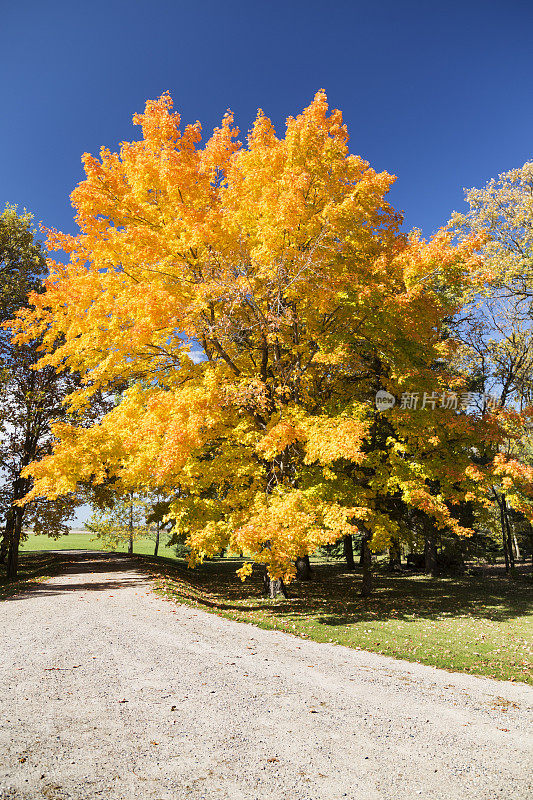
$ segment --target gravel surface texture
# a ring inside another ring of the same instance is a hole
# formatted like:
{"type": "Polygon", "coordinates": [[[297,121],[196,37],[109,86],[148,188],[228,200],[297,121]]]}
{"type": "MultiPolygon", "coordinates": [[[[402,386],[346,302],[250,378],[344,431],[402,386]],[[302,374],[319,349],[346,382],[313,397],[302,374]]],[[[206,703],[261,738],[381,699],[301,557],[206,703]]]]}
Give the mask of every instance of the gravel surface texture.
{"type": "Polygon", "coordinates": [[[521,800],[531,796],[531,741],[527,725],[533,691],[525,685],[455,674],[344,647],[303,640],[281,632],[267,631],[161,600],[150,588],[150,582],[123,557],[91,552],[71,553],[69,571],[0,603],[0,799],[5,800],[89,800],[96,797],[108,800],[330,800],[469,800],[521,800]]]}

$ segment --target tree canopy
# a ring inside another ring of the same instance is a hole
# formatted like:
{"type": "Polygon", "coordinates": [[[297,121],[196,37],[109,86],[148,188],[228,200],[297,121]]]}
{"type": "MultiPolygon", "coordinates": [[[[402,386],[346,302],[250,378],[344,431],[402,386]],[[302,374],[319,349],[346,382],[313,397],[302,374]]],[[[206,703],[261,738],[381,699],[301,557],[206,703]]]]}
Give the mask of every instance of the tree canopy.
{"type": "Polygon", "coordinates": [[[294,577],[296,559],[351,532],[362,531],[374,549],[406,534],[406,511],[413,510],[458,535],[469,535],[458,509],[473,498],[483,505],[495,461],[481,464],[475,453],[502,438],[504,409],[473,414],[445,402],[446,391],[459,394],[472,388],[457,356],[460,345],[451,323],[480,282],[479,231],[454,242],[452,230],[442,229],[428,241],[401,232],[402,219],[386,199],[394,178],[348,152],[348,134],[339,110],[330,111],[322,90],[302,113],[288,120],[281,138],[261,110],[243,146],[230,112],[202,147],[200,123],[181,128],[169,94],[146,104],[145,112],[132,118],[142,128],[141,140],[123,143],[118,154],[102,147],[99,159],[84,154],[85,178],[71,194],[79,230],[76,237],[49,230],[47,247],[68,254],[68,263],[50,259],[45,293],[32,295],[32,306],[17,316],[18,342],[41,336],[45,352],[39,364],[80,373],[84,384],[68,397],[72,411],[90,407],[92,397],[120,381],[128,385],[113,409],[94,424],[56,423],[54,452],[26,469],[36,482],[27,499],[68,495],[82,482],[97,485],[112,479],[122,492],[141,486],[174,495],[169,508],[177,533],[186,534],[193,564],[228,547],[266,565],[271,579],[294,577]],[[379,410],[374,401],[377,391],[389,392],[398,401],[391,409],[379,410]],[[420,396],[419,407],[400,403],[400,397],[420,396]]]}

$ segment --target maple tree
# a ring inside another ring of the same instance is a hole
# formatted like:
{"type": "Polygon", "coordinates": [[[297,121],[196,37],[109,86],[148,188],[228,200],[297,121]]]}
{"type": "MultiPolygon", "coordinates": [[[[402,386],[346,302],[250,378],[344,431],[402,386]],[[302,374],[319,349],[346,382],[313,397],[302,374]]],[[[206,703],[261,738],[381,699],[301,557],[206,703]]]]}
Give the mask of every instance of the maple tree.
{"type": "Polygon", "coordinates": [[[499,175],[497,179],[491,179],[483,189],[472,188],[466,192],[466,200],[470,207],[466,214],[456,213],[452,216],[451,225],[468,236],[473,231],[483,236],[484,241],[482,262],[485,282],[489,290],[487,294],[491,299],[498,298],[513,299],[526,316],[530,316],[533,299],[533,161],[528,161],[523,166],[499,175]]]}
{"type": "Polygon", "coordinates": [[[489,181],[484,188],[466,191],[466,200],[470,208],[466,214],[453,214],[450,226],[460,238],[471,236],[473,232],[480,237],[482,245],[477,290],[470,299],[469,323],[462,335],[462,356],[465,368],[483,389],[492,387],[498,394],[502,437],[493,440],[485,456],[492,464],[493,479],[490,493],[496,504],[501,524],[503,547],[507,569],[514,566],[514,548],[518,554],[515,536],[511,535],[510,510],[531,520],[533,513],[533,475],[530,456],[533,409],[533,331],[531,323],[533,304],[533,162],[527,162],[520,168],[511,170],[489,181]]]}
{"type": "Polygon", "coordinates": [[[426,243],[416,231],[407,237],[400,229],[402,218],[385,199],[394,178],[348,152],[348,134],[339,110],[329,112],[324,91],[298,117],[288,119],[284,138],[260,110],[243,147],[229,112],[202,148],[200,123],[181,128],[169,94],[148,102],[144,113],[133,117],[142,129],[142,140],[122,143],[119,154],[102,147],[100,158],[83,156],[86,178],[71,194],[80,234],[73,236],[49,230],[47,248],[67,252],[70,263],[50,260],[46,288],[18,318],[18,342],[40,335],[45,351],[41,363],[81,373],[85,385],[68,398],[72,413],[81,413],[95,395],[118,381],[129,385],[114,408],[94,425],[56,424],[54,453],[27,468],[35,483],[27,498],[62,496],[82,483],[102,484],[111,477],[122,492],[140,486],[174,495],[169,507],[176,534],[187,535],[191,566],[225,547],[250,557],[239,573],[245,579],[254,561],[265,565],[272,594],[295,576],[295,560],[355,532],[363,533],[364,593],[370,592],[370,552],[405,534],[405,509],[414,509],[459,536],[469,533],[452,509],[467,499],[484,499],[488,469],[471,461],[474,444],[500,435],[491,415],[459,414],[437,402],[444,388],[466,389],[465,376],[448,367],[458,345],[448,329],[478,271],[475,234],[453,244],[451,231],[442,230],[426,243]],[[399,397],[408,390],[432,399],[424,409],[378,411],[373,398],[380,389],[399,397]]]}
{"type": "Polygon", "coordinates": [[[29,291],[40,291],[42,279],[46,271],[45,252],[32,226],[32,215],[26,212],[19,214],[14,206],[7,205],[0,217],[0,320],[3,324],[0,329],[0,517],[2,524],[0,539],[0,563],[7,562],[6,568],[9,579],[17,576],[19,544],[27,536],[23,526],[30,527],[37,533],[45,532],[56,537],[68,531],[67,523],[73,516],[78,499],[70,493],[56,499],[38,498],[22,505],[18,503],[32,487],[32,478],[23,475],[24,468],[33,461],[50,452],[52,438],[49,423],[65,416],[62,400],[75,384],[75,377],[50,366],[37,370],[32,369],[39,359],[39,340],[29,339],[24,345],[14,345],[9,320],[18,309],[26,304],[29,291]]]}

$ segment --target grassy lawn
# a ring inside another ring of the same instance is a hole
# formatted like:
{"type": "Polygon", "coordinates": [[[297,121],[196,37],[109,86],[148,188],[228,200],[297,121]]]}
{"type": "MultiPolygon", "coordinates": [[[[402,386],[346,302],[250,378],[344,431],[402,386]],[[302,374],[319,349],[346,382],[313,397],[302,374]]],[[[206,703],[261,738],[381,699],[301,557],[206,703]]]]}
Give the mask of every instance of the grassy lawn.
{"type": "MultiPolygon", "coordinates": [[[[20,547],[21,552],[60,550],[77,550],[81,549],[94,550],[105,550],[109,549],[102,541],[94,538],[92,533],[80,531],[74,531],[55,540],[45,535],[39,536],[30,534],[27,540],[20,547]]],[[[134,552],[141,554],[153,554],[155,543],[152,539],[140,539],[134,543],[134,552]]],[[[168,548],[163,544],[168,537],[163,534],[160,541],[159,554],[164,557],[175,558],[174,548],[168,548]]],[[[117,547],[117,552],[127,552],[127,544],[117,547]]]]}
{"type": "Polygon", "coordinates": [[[533,683],[531,667],[533,614],[533,584],[524,577],[515,580],[499,577],[430,578],[423,575],[377,575],[375,595],[366,601],[357,596],[359,575],[347,572],[340,563],[314,564],[314,581],[290,584],[290,599],[271,601],[261,596],[261,577],[258,569],[244,585],[234,573],[238,563],[229,559],[208,562],[196,570],[188,570],[180,563],[143,557],[145,568],[154,576],[158,592],[170,600],[188,604],[237,620],[252,623],[260,627],[281,630],[321,642],[335,643],[447,669],[505,680],[515,680],[533,683]]]}

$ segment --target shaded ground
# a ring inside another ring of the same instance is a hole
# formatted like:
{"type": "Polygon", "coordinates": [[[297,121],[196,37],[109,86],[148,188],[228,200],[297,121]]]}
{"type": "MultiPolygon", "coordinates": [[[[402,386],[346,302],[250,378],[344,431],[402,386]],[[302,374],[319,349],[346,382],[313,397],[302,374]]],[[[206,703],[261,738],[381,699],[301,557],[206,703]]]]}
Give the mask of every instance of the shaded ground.
{"type": "Polygon", "coordinates": [[[376,574],[374,595],[366,600],[359,597],[360,575],[346,570],[341,563],[314,564],[314,580],[307,582],[295,582],[289,587],[290,599],[271,603],[262,596],[262,582],[259,570],[255,569],[251,580],[242,583],[235,573],[238,563],[223,559],[205,563],[201,569],[189,570],[175,562],[155,560],[143,556],[142,563],[150,567],[162,595],[242,621],[252,622],[263,627],[285,630],[316,641],[333,642],[427,664],[499,679],[532,682],[533,584],[526,573],[511,581],[504,573],[456,578],[433,578],[419,574],[376,574]]]}
{"type": "Polygon", "coordinates": [[[261,630],[191,608],[163,602],[126,557],[94,553],[68,554],[66,572],[0,603],[0,799],[5,800],[90,800],[103,797],[107,800],[251,800],[267,798],[286,800],[410,800],[421,795],[425,800],[527,798],[529,791],[527,722],[532,691],[526,686],[456,675],[355,650],[298,639],[283,632],[261,630]]]}
{"type": "Polygon", "coordinates": [[[0,600],[8,595],[12,594],[17,591],[17,588],[23,585],[28,581],[34,581],[54,575],[64,566],[62,557],[60,554],[48,552],[38,552],[34,553],[21,554],[19,564],[18,576],[16,582],[8,581],[6,577],[6,564],[0,564],[0,600]]]}

